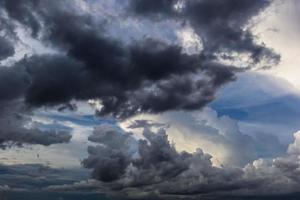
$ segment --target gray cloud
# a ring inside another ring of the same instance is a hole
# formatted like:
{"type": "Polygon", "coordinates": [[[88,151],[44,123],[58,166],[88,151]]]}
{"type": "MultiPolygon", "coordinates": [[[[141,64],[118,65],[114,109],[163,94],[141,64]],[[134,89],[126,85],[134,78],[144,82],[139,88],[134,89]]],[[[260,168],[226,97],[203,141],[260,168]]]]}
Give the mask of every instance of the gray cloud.
{"type": "Polygon", "coordinates": [[[0,37],[0,60],[6,59],[8,57],[12,56],[15,52],[13,44],[9,41],[3,37],[0,37]]]}
{"type": "MultiPolygon", "coordinates": [[[[134,156],[127,156],[128,163],[124,166],[123,173],[119,175],[119,179],[113,180],[112,187],[116,189],[137,188],[147,191],[153,191],[157,190],[162,194],[190,194],[190,195],[228,190],[234,190],[239,189],[238,183],[242,177],[243,172],[242,169],[236,169],[218,168],[213,166],[211,160],[212,157],[208,154],[206,154],[200,149],[193,154],[185,152],[180,153],[175,150],[174,146],[169,143],[165,130],[161,129],[156,133],[152,132],[146,127],[143,134],[145,138],[138,141],[138,155],[134,156]]],[[[94,168],[93,174],[95,178],[101,177],[101,173],[106,174],[119,168],[107,168],[107,171],[98,171],[98,168],[104,168],[106,162],[102,162],[101,165],[90,165],[89,168],[94,168]],[[99,174],[94,174],[98,172],[99,174]]],[[[98,151],[98,159],[106,159],[112,161],[116,159],[113,155],[103,156],[102,151],[98,151]]],[[[94,151],[83,163],[91,163],[96,156],[94,151]]],[[[95,131],[93,136],[107,134],[104,130],[99,132],[95,131]]],[[[104,145],[101,140],[97,140],[100,144],[111,147],[104,141],[104,145]]],[[[118,133],[119,137],[123,137],[122,133],[118,133]]],[[[123,150],[121,152],[129,152],[129,148],[127,151],[123,150]]],[[[97,130],[101,130],[100,126],[97,130]]]]}
{"type": "Polygon", "coordinates": [[[213,55],[220,54],[224,60],[232,60],[236,59],[233,55],[234,52],[241,53],[250,54],[251,64],[257,63],[264,59],[268,59],[268,60],[276,63],[280,57],[270,49],[266,48],[264,44],[255,44],[255,38],[247,27],[253,17],[259,14],[265,8],[270,5],[271,1],[267,0],[248,0],[244,1],[232,0],[224,1],[220,0],[204,1],[192,1],[188,0],[184,1],[172,0],[162,0],[155,2],[147,0],[131,0],[131,9],[135,12],[137,16],[144,16],[156,19],[165,20],[163,19],[173,18],[177,20],[182,20],[184,24],[190,24],[201,38],[203,42],[205,54],[213,55]]]}
{"type": "MultiPolygon", "coordinates": [[[[26,90],[28,90],[29,86],[32,81],[28,72],[25,67],[17,66],[9,67],[1,67],[0,70],[0,133],[0,139],[1,147],[5,148],[9,143],[15,145],[22,145],[23,143],[32,144],[50,145],[51,144],[67,142],[69,141],[71,137],[70,133],[66,132],[57,131],[42,131],[37,127],[24,127],[32,122],[31,117],[32,114],[25,104],[23,100],[23,96],[26,90]]],[[[32,84],[31,87],[35,87],[32,84]]]]}
{"type": "Polygon", "coordinates": [[[119,192],[124,195],[136,195],[141,194],[148,195],[155,194],[162,199],[168,196],[172,196],[176,198],[183,195],[186,198],[212,197],[225,196],[231,195],[233,192],[237,195],[250,195],[258,192],[263,195],[266,194],[279,194],[291,192],[299,192],[299,167],[298,158],[299,154],[298,147],[299,133],[295,134],[295,142],[291,144],[287,153],[285,156],[276,158],[274,160],[260,159],[248,164],[244,167],[235,167],[225,166],[217,167],[212,164],[212,156],[199,149],[194,153],[181,152],[177,152],[172,144],[168,141],[168,137],[165,130],[161,129],[156,133],[152,132],[149,128],[145,128],[143,133],[144,139],[134,141],[130,133],[125,132],[115,127],[100,126],[94,132],[91,137],[91,141],[99,143],[99,146],[93,147],[93,151],[89,150],[90,156],[82,163],[87,167],[93,169],[93,177],[101,181],[110,182],[102,187],[108,187],[117,193],[119,192]],[[109,174],[117,174],[114,178],[109,180],[105,178],[109,174]],[[138,148],[130,148],[126,145],[133,146],[138,142],[138,148]]]}
{"type": "Polygon", "coordinates": [[[25,69],[21,67],[0,67],[0,101],[6,101],[14,99],[17,99],[23,96],[30,82],[30,78],[25,69]]]}
{"type": "Polygon", "coordinates": [[[88,148],[89,158],[84,160],[83,165],[87,168],[93,168],[94,170],[92,176],[96,178],[105,182],[113,181],[119,179],[121,175],[125,173],[125,169],[126,169],[130,162],[130,148],[132,148],[132,142],[134,142],[134,138],[131,138],[130,133],[123,134],[120,130],[109,125],[104,125],[94,130],[94,133],[89,138],[90,141],[98,143],[100,142],[103,145],[95,146],[89,146],[88,148]]]}
{"type": "MultiPolygon", "coordinates": [[[[3,191],[37,191],[42,189],[50,185],[54,186],[57,185],[57,186],[65,184],[70,184],[75,183],[81,180],[86,178],[88,175],[88,171],[79,169],[66,169],[52,168],[47,166],[36,164],[27,164],[11,165],[7,165],[1,164],[0,167],[1,172],[0,176],[1,178],[0,185],[4,186],[3,191]]],[[[0,195],[6,196],[4,194],[0,192],[0,195]]]]}
{"type": "Polygon", "coordinates": [[[21,100],[19,101],[0,101],[0,147],[5,148],[8,146],[15,145],[20,146],[25,143],[28,144],[36,144],[47,145],[47,146],[52,144],[68,142],[71,137],[70,133],[66,131],[62,131],[42,130],[37,126],[39,124],[34,124],[31,119],[30,112],[29,113],[21,100]]]}

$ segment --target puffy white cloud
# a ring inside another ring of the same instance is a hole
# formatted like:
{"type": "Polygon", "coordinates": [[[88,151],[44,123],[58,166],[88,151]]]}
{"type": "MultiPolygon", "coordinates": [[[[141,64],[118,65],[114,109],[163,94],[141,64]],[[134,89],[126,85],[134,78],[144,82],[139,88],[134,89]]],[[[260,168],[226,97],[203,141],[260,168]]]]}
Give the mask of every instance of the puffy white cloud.
{"type": "Polygon", "coordinates": [[[288,153],[292,155],[300,155],[300,131],[299,131],[295,133],[294,136],[295,140],[293,144],[290,145],[288,149],[288,153]]]}

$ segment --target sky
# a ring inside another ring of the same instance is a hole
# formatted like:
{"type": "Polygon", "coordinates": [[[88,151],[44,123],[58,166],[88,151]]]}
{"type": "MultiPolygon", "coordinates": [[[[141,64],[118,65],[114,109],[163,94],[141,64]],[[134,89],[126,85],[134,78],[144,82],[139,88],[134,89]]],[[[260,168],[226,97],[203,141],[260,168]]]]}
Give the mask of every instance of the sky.
{"type": "Polygon", "coordinates": [[[89,200],[146,199],[161,200],[168,199],[252,200],[300,199],[300,192],[300,65],[300,2],[296,0],[106,0],[63,0],[59,1],[45,0],[0,0],[0,200],[36,199],[45,200],[89,200]]]}

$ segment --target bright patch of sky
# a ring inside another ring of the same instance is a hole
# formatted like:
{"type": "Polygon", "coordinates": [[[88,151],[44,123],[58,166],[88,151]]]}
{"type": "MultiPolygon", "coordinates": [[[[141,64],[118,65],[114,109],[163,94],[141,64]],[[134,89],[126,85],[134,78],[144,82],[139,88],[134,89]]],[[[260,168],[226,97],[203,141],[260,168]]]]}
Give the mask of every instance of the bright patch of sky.
{"type": "Polygon", "coordinates": [[[300,25],[299,21],[300,17],[299,13],[300,11],[300,2],[297,0],[283,1],[279,0],[275,0],[273,5],[260,17],[253,29],[255,34],[257,34],[259,39],[272,48],[281,55],[281,63],[268,72],[272,74],[283,78],[292,83],[295,87],[300,88],[300,43],[299,39],[300,29],[300,25]]]}

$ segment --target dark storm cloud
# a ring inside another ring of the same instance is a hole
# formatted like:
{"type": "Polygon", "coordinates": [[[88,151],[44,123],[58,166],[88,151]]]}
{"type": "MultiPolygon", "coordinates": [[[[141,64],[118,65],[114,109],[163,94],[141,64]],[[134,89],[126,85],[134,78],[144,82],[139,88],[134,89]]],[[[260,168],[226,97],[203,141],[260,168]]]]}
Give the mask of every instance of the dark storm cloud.
{"type": "Polygon", "coordinates": [[[57,131],[59,132],[51,131],[41,131],[38,127],[25,128],[24,126],[30,122],[31,122],[31,114],[22,101],[22,97],[28,88],[30,83],[30,79],[29,75],[24,68],[17,66],[11,67],[1,67],[0,70],[0,146],[4,148],[10,145],[35,144],[48,145],[58,143],[68,142],[71,137],[69,133],[65,132],[57,131]]]}
{"type": "Polygon", "coordinates": [[[2,37],[0,37],[0,60],[6,59],[8,57],[12,56],[15,52],[13,44],[8,40],[6,38],[2,37]]]}
{"type": "Polygon", "coordinates": [[[153,17],[157,14],[162,14],[160,15],[166,16],[175,14],[174,4],[175,5],[177,1],[178,0],[160,0],[155,2],[148,0],[132,0],[131,3],[131,8],[137,13],[143,15],[148,15],[152,17],[153,17]]]}
{"type": "MultiPolygon", "coordinates": [[[[130,69],[131,64],[126,65],[129,69],[123,72],[117,72],[112,76],[107,75],[103,76],[101,72],[106,73],[114,73],[87,69],[85,65],[77,60],[65,56],[51,55],[43,55],[26,58],[11,68],[3,68],[3,76],[7,78],[10,87],[15,89],[10,91],[9,87],[3,85],[2,94],[8,93],[2,98],[15,98],[19,96],[25,95],[27,104],[34,106],[51,105],[67,102],[73,99],[79,99],[101,98],[104,107],[99,114],[108,114],[112,113],[117,117],[127,117],[140,112],[159,112],[171,109],[185,109],[192,110],[203,106],[214,98],[214,91],[220,86],[226,82],[234,78],[234,74],[224,66],[216,63],[208,63],[203,66],[198,66],[195,60],[202,62],[198,59],[187,57],[187,61],[192,60],[194,66],[174,62],[170,60],[172,69],[165,69],[170,73],[164,72],[157,75],[155,71],[147,70],[144,71],[137,68],[130,69]],[[17,69],[24,72],[15,75],[13,79],[9,79],[9,75],[13,75],[17,69]],[[182,69],[186,67],[196,68],[194,69],[184,69],[191,72],[186,72],[182,69]],[[136,74],[132,78],[126,74],[136,74]],[[178,75],[181,71],[185,76],[178,75]],[[207,78],[196,77],[198,75],[207,78]],[[174,71],[177,67],[179,72],[174,71]],[[193,72],[198,67],[197,71],[193,72]]],[[[159,60],[155,60],[155,62],[152,66],[162,66],[159,60]]],[[[159,54],[164,52],[155,52],[154,56],[160,56],[159,54]]],[[[185,62],[185,56],[181,61],[179,57],[178,62],[185,62]]],[[[143,62],[133,60],[130,62],[143,62]]],[[[177,58],[181,55],[176,53],[177,58]]]]}
{"type": "Polygon", "coordinates": [[[284,157],[279,157],[272,160],[264,159],[260,159],[248,164],[244,168],[224,166],[217,167],[212,164],[212,156],[199,149],[194,153],[180,152],[176,151],[173,145],[169,142],[166,130],[160,129],[157,133],[153,132],[146,126],[143,133],[144,139],[134,139],[131,134],[111,125],[104,125],[98,127],[90,138],[91,141],[98,143],[98,146],[91,146],[89,149],[89,157],[83,161],[84,166],[93,169],[92,177],[106,183],[101,186],[112,189],[116,193],[120,193],[124,198],[137,195],[138,197],[147,199],[151,193],[157,195],[157,199],[163,199],[169,197],[175,198],[196,199],[202,197],[218,198],[218,196],[229,195],[233,194],[246,196],[256,193],[263,195],[278,194],[292,192],[299,192],[300,179],[299,168],[299,148],[297,145],[299,142],[299,133],[295,134],[295,142],[291,144],[287,153],[284,157]],[[109,179],[107,175],[113,175],[109,179]]]}
{"type": "Polygon", "coordinates": [[[30,78],[25,69],[21,67],[15,66],[17,67],[0,67],[0,102],[6,100],[10,100],[19,98],[23,96],[27,87],[28,87],[30,82],[30,78]]]}
{"type": "MultiPolygon", "coordinates": [[[[211,100],[215,89],[224,83],[233,79],[234,74],[224,66],[217,63],[213,63],[205,58],[183,54],[181,47],[174,45],[169,45],[161,41],[156,41],[152,39],[146,39],[129,45],[125,45],[110,38],[103,36],[96,27],[100,25],[94,23],[88,16],[80,17],[70,13],[55,11],[59,13],[45,20],[49,26],[48,34],[45,36],[45,40],[62,48],[66,47],[67,55],[84,63],[87,73],[91,74],[84,93],[80,98],[100,98],[104,106],[99,114],[113,114],[113,116],[122,118],[130,116],[139,112],[159,112],[171,109],[192,109],[201,107],[211,100]],[[208,78],[213,80],[213,82],[195,80],[188,75],[192,73],[206,73],[208,78]],[[185,98],[185,96],[197,96],[197,90],[207,90],[197,97],[200,99],[185,98]],[[184,90],[185,94],[176,93],[174,88],[184,90]],[[64,21],[72,22],[68,27],[64,21]],[[174,104],[170,104],[170,99],[173,99],[174,104]],[[213,73],[216,68],[219,73],[213,73]]],[[[72,95],[80,96],[77,93],[72,95]]]]}
{"type": "Polygon", "coordinates": [[[80,96],[84,86],[85,82],[88,77],[85,77],[85,72],[81,63],[77,61],[64,56],[52,55],[47,56],[34,56],[23,60],[17,64],[21,68],[26,69],[27,74],[30,78],[30,83],[25,93],[26,101],[34,105],[39,105],[56,104],[69,101],[76,96],[74,95],[80,96]]]}
{"type": "MultiPolygon", "coordinates": [[[[214,99],[215,91],[224,84],[234,79],[238,66],[228,66],[219,62],[216,54],[233,50],[241,53],[248,51],[259,60],[263,57],[278,59],[272,51],[262,46],[255,48],[252,36],[249,32],[242,31],[242,27],[250,18],[258,13],[261,9],[267,5],[266,1],[242,2],[228,1],[228,5],[217,0],[207,4],[202,1],[196,1],[195,5],[188,1],[182,16],[190,21],[196,31],[205,31],[205,35],[199,32],[199,36],[204,40],[205,48],[203,52],[198,55],[190,55],[183,53],[182,47],[146,37],[127,44],[110,37],[106,29],[108,23],[88,13],[79,12],[70,1],[53,2],[36,0],[23,2],[2,0],[2,5],[9,16],[31,30],[32,36],[42,41],[45,45],[56,48],[65,54],[64,58],[43,56],[28,58],[26,66],[30,65],[38,71],[29,71],[32,81],[25,93],[27,104],[35,106],[50,105],[68,102],[72,99],[84,99],[99,98],[104,107],[97,113],[101,115],[111,115],[118,118],[124,118],[143,112],[157,113],[169,110],[192,110],[201,108],[214,99]],[[216,12],[216,7],[222,7],[220,13],[216,12]],[[240,12],[246,13],[238,18],[240,12]],[[224,26],[227,30],[220,30],[224,26]],[[208,12],[196,12],[203,10],[208,12]],[[229,16],[231,12],[235,16],[229,16]],[[237,6],[232,5],[237,2],[237,6]]],[[[151,12],[169,13],[174,11],[170,7],[176,1],[159,1],[155,5],[149,1],[137,1],[135,8],[141,14],[151,12]]]]}
{"type": "Polygon", "coordinates": [[[31,117],[31,113],[29,109],[27,109],[22,99],[25,93],[28,89],[31,81],[30,76],[24,67],[18,66],[14,66],[10,67],[1,67],[0,70],[0,146],[4,148],[11,145],[34,144],[49,145],[53,144],[58,143],[68,142],[72,136],[67,132],[55,131],[42,131],[37,127],[31,127],[25,128],[25,126],[32,122],[31,117]]]}

